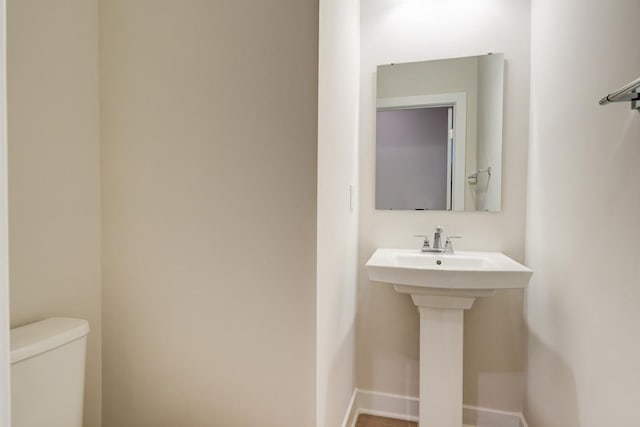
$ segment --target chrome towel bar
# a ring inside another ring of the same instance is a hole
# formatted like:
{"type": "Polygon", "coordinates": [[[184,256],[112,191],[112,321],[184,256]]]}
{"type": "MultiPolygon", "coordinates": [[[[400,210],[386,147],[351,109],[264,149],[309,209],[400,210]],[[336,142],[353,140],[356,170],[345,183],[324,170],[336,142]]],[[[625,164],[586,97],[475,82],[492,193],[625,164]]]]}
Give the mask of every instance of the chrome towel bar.
{"type": "Polygon", "coordinates": [[[639,78],[631,82],[614,92],[601,99],[599,102],[600,105],[605,105],[614,102],[618,102],[631,101],[631,108],[634,109],[640,110],[640,78],[639,78]]]}

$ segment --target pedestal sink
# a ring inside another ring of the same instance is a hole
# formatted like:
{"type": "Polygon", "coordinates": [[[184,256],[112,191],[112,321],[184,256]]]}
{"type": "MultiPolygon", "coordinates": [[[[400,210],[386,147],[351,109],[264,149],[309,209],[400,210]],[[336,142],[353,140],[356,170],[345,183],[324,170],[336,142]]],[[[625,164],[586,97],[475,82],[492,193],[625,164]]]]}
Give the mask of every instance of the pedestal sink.
{"type": "Polygon", "coordinates": [[[471,308],[475,298],[491,296],[498,289],[526,288],[533,272],[500,252],[478,252],[458,251],[454,254],[422,253],[418,250],[394,249],[377,249],[366,264],[370,280],[392,284],[397,292],[410,295],[420,314],[420,390],[419,427],[462,427],[463,311],[471,308]]]}

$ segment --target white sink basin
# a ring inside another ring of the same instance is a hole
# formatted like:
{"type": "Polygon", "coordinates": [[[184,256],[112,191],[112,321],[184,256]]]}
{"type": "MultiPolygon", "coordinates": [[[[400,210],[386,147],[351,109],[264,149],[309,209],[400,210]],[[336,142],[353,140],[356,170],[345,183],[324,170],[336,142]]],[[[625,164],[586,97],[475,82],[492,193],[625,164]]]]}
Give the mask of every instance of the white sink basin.
{"type": "Polygon", "coordinates": [[[487,258],[474,253],[458,253],[451,256],[445,256],[436,254],[420,253],[412,252],[408,253],[395,253],[391,255],[396,265],[400,267],[417,268],[437,268],[440,270],[449,270],[453,269],[462,270],[476,270],[486,268],[488,264],[487,258]]]}
{"type": "Polygon", "coordinates": [[[525,288],[528,284],[533,271],[499,252],[458,251],[454,254],[445,254],[423,253],[418,250],[398,249],[378,249],[371,257],[366,265],[370,279],[374,281],[444,290],[491,290],[513,288],[525,288]]]}

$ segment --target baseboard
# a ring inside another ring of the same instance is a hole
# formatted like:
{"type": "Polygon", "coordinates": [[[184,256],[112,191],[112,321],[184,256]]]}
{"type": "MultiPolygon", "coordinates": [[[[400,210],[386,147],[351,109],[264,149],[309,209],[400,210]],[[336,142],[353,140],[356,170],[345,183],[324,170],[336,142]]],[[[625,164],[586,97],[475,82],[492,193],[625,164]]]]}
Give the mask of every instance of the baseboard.
{"type": "Polygon", "coordinates": [[[523,414],[520,414],[520,427],[529,427],[527,422],[523,414]]]}
{"type": "MultiPolygon", "coordinates": [[[[355,389],[341,427],[355,427],[358,416],[364,414],[388,417],[402,420],[418,422],[419,417],[419,398],[411,396],[406,396],[365,390],[355,389]]],[[[463,405],[463,424],[479,427],[529,427],[521,413],[511,412],[473,406],[463,405]]]]}
{"type": "Polygon", "coordinates": [[[343,421],[340,427],[350,427],[355,426],[356,421],[359,414],[357,408],[356,402],[359,389],[355,388],[351,398],[343,421]]]}
{"type": "Polygon", "coordinates": [[[466,424],[478,427],[523,427],[522,424],[523,417],[521,413],[498,410],[487,408],[467,405],[463,405],[463,422],[466,424]]]}

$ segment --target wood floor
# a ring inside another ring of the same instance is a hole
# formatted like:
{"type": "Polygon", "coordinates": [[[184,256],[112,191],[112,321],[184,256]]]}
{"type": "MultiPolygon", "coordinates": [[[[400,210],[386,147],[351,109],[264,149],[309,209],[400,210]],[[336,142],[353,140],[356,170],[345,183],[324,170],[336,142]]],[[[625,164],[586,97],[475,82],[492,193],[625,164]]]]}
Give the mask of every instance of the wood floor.
{"type": "Polygon", "coordinates": [[[390,418],[361,414],[357,420],[356,427],[418,427],[417,423],[408,421],[404,421],[390,418]]]}
{"type": "MultiPolygon", "coordinates": [[[[418,423],[415,422],[405,421],[389,418],[376,416],[361,414],[358,418],[355,427],[418,427],[418,423]]],[[[475,427],[470,425],[465,424],[461,427],[475,427]]]]}

